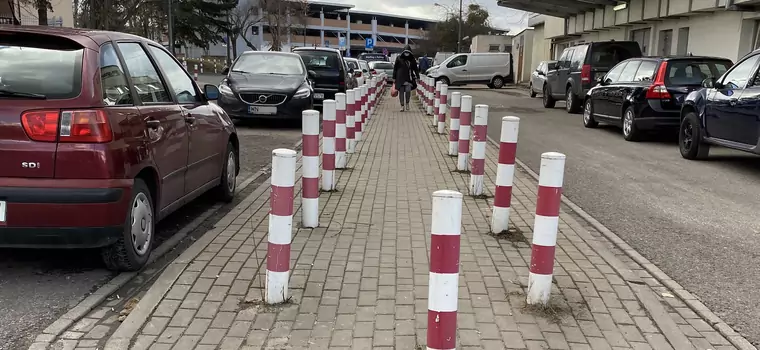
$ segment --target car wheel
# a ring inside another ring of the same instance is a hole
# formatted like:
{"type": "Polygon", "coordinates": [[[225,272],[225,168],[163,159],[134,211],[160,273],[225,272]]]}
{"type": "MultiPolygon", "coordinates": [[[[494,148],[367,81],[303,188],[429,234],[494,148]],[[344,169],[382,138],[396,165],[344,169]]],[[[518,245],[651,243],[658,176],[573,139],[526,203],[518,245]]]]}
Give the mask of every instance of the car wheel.
{"type": "Polygon", "coordinates": [[[578,112],[580,108],[579,103],[580,102],[573,92],[572,91],[572,87],[568,87],[566,93],[566,108],[567,112],[573,114],[578,112]]]}
{"type": "Polygon", "coordinates": [[[529,86],[529,93],[531,98],[535,98],[537,95],[538,94],[534,91],[532,83],[530,83],[529,86]]]}
{"type": "Polygon", "coordinates": [[[595,128],[598,126],[598,122],[595,119],[593,113],[593,103],[590,98],[586,100],[584,105],[583,116],[583,123],[586,128],[595,128]]]}
{"type": "Polygon", "coordinates": [[[146,265],[152,250],[155,228],[153,201],[150,190],[143,180],[138,178],[134,182],[130,204],[128,208],[123,231],[117,242],[110,246],[102,248],[101,253],[102,258],[107,268],[116,271],[138,271],[146,265]]]}
{"type": "Polygon", "coordinates": [[[442,77],[437,80],[438,82],[439,80],[442,84],[449,85],[450,85],[450,80],[446,77],[442,77]]]}
{"type": "Polygon", "coordinates": [[[542,90],[542,98],[543,106],[546,108],[554,108],[556,103],[556,100],[552,97],[549,89],[547,85],[544,85],[543,89],[542,90]]]}
{"type": "Polygon", "coordinates": [[[698,116],[693,112],[688,112],[682,121],[679,130],[679,149],[683,158],[691,160],[705,159],[709,156],[710,145],[706,143],[702,142],[702,129],[698,116]]]}
{"type": "Polygon", "coordinates": [[[493,78],[491,83],[495,89],[501,89],[504,85],[504,80],[502,77],[498,76],[497,76],[493,78]]]}
{"type": "Polygon", "coordinates": [[[640,133],[636,126],[635,121],[635,116],[633,107],[629,106],[625,111],[623,117],[622,126],[624,139],[628,141],[636,141],[639,139],[640,133]]]}
{"type": "Polygon", "coordinates": [[[227,146],[225,161],[221,177],[221,181],[216,190],[216,194],[220,200],[229,203],[234,199],[236,187],[237,165],[237,154],[231,142],[227,146]]]}

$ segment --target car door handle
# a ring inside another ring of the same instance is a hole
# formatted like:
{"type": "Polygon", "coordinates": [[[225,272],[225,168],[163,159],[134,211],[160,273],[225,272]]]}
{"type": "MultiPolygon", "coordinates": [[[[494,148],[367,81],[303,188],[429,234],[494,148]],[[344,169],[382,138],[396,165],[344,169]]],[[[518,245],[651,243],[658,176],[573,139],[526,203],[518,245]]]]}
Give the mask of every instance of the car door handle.
{"type": "Polygon", "coordinates": [[[468,70],[466,69],[462,69],[463,72],[466,72],[468,70]]]}
{"type": "Polygon", "coordinates": [[[186,115],[185,117],[185,121],[189,124],[191,124],[191,125],[195,123],[196,119],[194,116],[190,115],[186,115]]]}
{"type": "Polygon", "coordinates": [[[149,118],[147,118],[146,117],[145,122],[148,128],[153,129],[158,129],[160,126],[160,121],[158,120],[153,119],[149,118]]]}

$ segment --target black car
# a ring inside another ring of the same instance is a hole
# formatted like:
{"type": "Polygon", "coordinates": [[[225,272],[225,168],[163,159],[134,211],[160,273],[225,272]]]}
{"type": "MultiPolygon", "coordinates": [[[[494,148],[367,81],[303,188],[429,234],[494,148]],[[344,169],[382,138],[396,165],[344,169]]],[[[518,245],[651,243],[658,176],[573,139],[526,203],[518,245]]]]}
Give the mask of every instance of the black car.
{"type": "Polygon", "coordinates": [[[313,89],[308,76],[316,74],[307,70],[300,56],[292,53],[260,51],[250,51],[244,53],[235,60],[230,68],[225,68],[223,72],[226,76],[219,85],[220,95],[218,103],[233,119],[256,118],[278,118],[301,119],[302,111],[313,107],[313,89]]]}
{"type": "Polygon", "coordinates": [[[681,122],[679,132],[679,146],[682,157],[689,159],[702,159],[707,158],[711,145],[716,145],[751,153],[760,154],[760,87],[760,50],[756,50],[743,58],[719,78],[706,78],[702,83],[702,88],[692,92],[686,97],[681,110],[681,122]]]}
{"type": "Polygon", "coordinates": [[[589,90],[584,100],[583,123],[586,128],[595,128],[599,122],[615,125],[622,128],[624,138],[629,141],[635,141],[644,131],[668,128],[676,129],[680,123],[681,107],[685,97],[690,92],[700,88],[703,80],[709,78],[719,77],[731,67],[732,62],[726,58],[688,56],[687,57],[645,58],[632,58],[619,63],[615,66],[603,77],[598,80],[598,85],[589,90]]]}
{"type": "Polygon", "coordinates": [[[316,74],[312,79],[314,82],[314,104],[318,106],[322,106],[322,101],[326,99],[334,99],[336,93],[345,93],[347,89],[354,88],[351,75],[347,70],[347,66],[339,50],[328,48],[321,48],[299,47],[293,49],[293,52],[301,56],[307,68],[316,74]]]}
{"type": "Polygon", "coordinates": [[[568,113],[576,113],[580,111],[583,98],[591,87],[595,85],[597,80],[608,72],[613,66],[626,59],[643,56],[639,45],[636,41],[606,41],[587,43],[571,47],[564,50],[556,64],[551,64],[547,66],[546,81],[542,90],[544,108],[554,108],[556,100],[566,100],[566,106],[568,113]]]}

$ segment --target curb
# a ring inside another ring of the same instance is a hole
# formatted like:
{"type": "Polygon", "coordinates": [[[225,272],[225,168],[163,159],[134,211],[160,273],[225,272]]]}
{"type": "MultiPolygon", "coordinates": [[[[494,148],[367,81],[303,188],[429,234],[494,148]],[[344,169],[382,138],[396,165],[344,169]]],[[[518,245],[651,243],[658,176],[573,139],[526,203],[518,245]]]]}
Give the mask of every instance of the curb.
{"type": "MultiPolygon", "coordinates": [[[[715,314],[696,297],[671,278],[655,265],[639,253],[616,234],[586,212],[563,194],[561,198],[562,203],[566,205],[573,211],[603,235],[630,258],[640,265],[660,283],[680,298],[693,311],[699,315],[732,344],[741,350],[758,350],[758,349],[715,314]]],[[[528,174],[537,182],[540,176],[518,158],[515,162],[528,174]]],[[[489,143],[498,147],[499,143],[488,136],[489,143]]]]}
{"type": "MultiPolygon", "coordinates": [[[[163,272],[148,289],[146,293],[133,310],[109,338],[105,345],[104,350],[128,350],[133,337],[144,325],[152,313],[180,275],[192,261],[196,257],[223,231],[219,230],[214,234],[207,232],[191,245],[174,261],[167,266],[163,272]]],[[[270,177],[258,187],[245,199],[241,203],[246,202],[246,199],[256,196],[269,188],[270,177]]],[[[291,148],[299,149],[303,143],[301,139],[291,148]]],[[[259,176],[263,175],[265,171],[261,170],[259,176]]]]}
{"type": "MultiPolygon", "coordinates": [[[[121,272],[105,284],[89,295],[83,300],[45,328],[35,339],[29,349],[35,349],[39,347],[41,342],[49,345],[67,329],[84,317],[107,298],[132,280],[139,272],[121,272]]],[[[215,204],[182,228],[156,248],[149,259],[147,265],[151,264],[162,257],[168,252],[175,248],[189,233],[196,229],[211,216],[217,212],[223,206],[220,204],[215,204]]],[[[265,174],[269,165],[266,165],[238,185],[237,190],[242,191],[254,181],[265,174]]]]}

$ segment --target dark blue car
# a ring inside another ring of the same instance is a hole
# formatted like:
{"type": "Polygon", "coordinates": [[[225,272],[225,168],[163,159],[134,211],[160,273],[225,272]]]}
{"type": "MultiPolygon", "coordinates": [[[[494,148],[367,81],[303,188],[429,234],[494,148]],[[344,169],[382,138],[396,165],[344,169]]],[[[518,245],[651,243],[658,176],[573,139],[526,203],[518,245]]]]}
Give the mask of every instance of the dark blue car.
{"type": "Polygon", "coordinates": [[[681,122],[679,132],[679,146],[681,155],[687,159],[703,159],[707,157],[711,145],[717,145],[760,155],[760,75],[757,71],[760,67],[760,49],[746,56],[719,78],[707,78],[702,83],[702,88],[691,93],[686,97],[681,112],[681,122]]]}

